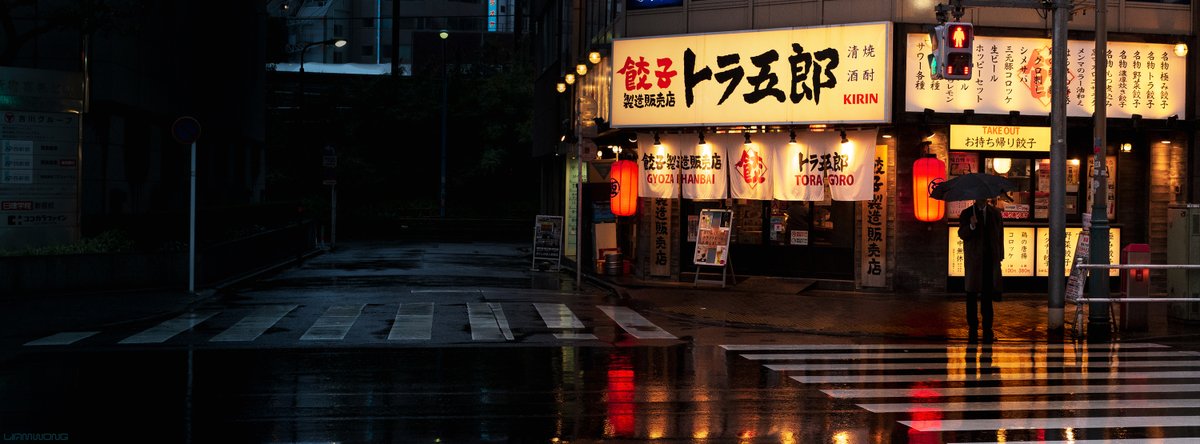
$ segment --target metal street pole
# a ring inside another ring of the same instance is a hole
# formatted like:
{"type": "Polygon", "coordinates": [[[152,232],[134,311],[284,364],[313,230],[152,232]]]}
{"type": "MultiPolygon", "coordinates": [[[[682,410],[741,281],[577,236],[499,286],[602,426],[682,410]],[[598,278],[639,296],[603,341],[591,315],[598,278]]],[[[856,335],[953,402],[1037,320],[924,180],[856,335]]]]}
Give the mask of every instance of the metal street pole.
{"type": "Polygon", "coordinates": [[[447,161],[446,156],[447,120],[447,68],[445,47],[448,34],[444,29],[439,35],[442,41],[442,81],[441,114],[440,185],[440,194],[439,215],[444,218],[446,215],[446,165],[447,161]]]}
{"type": "Polygon", "coordinates": [[[191,142],[190,163],[190,183],[189,187],[190,191],[189,206],[189,241],[188,268],[189,272],[188,279],[188,290],[189,294],[195,294],[195,270],[196,248],[195,242],[196,212],[196,141],[191,142]]]}
{"type": "Polygon", "coordinates": [[[1067,45],[1067,21],[1070,10],[1070,0],[1055,0],[1052,49],[1052,100],[1051,109],[1052,139],[1050,164],[1051,168],[1049,222],[1050,233],[1049,240],[1049,291],[1047,331],[1061,333],[1063,329],[1065,284],[1065,207],[1066,133],[1066,106],[1067,86],[1066,79],[1068,54],[1067,45]]]}
{"type": "MultiPolygon", "coordinates": [[[[580,122],[573,119],[572,121],[575,127],[575,136],[577,164],[577,175],[576,224],[575,222],[576,234],[576,288],[581,288],[581,278],[583,265],[582,260],[582,254],[583,246],[582,242],[583,234],[582,226],[583,208],[583,175],[584,175],[582,155],[582,146],[580,122]]],[[[575,117],[579,116],[578,108],[580,105],[580,97],[576,96],[573,104],[575,117]]],[[[574,93],[578,94],[578,88],[576,88],[574,93]]]]}
{"type": "MultiPolygon", "coordinates": [[[[1107,51],[1106,2],[1101,1],[1096,4],[1095,77],[1095,103],[1094,154],[1093,177],[1091,185],[1094,189],[1091,216],[1089,262],[1093,264],[1109,264],[1109,222],[1107,218],[1107,188],[1108,176],[1106,157],[1107,146],[1106,135],[1106,117],[1107,95],[1106,87],[1107,51]]],[[[1103,302],[1094,302],[1089,305],[1089,312],[1087,333],[1090,341],[1107,342],[1110,338],[1110,325],[1108,313],[1108,304],[1103,302]]],[[[1090,274],[1090,297],[1099,300],[1109,298],[1109,274],[1107,270],[1099,270],[1093,269],[1090,274]]]]}

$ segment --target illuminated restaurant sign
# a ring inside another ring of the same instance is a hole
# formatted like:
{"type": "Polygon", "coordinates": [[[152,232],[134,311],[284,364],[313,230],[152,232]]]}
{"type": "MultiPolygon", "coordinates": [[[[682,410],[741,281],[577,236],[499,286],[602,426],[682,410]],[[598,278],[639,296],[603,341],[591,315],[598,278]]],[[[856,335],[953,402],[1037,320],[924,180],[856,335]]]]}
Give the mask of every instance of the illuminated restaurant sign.
{"type": "Polygon", "coordinates": [[[891,83],[890,63],[892,27],[890,21],[865,24],[781,29],[762,31],[703,34],[666,37],[619,39],[613,42],[612,70],[613,74],[611,127],[622,127],[829,123],[884,123],[890,121],[891,83]]]}
{"type": "Polygon", "coordinates": [[[950,132],[949,148],[956,150],[1005,151],[1038,152],[1049,152],[1051,144],[1051,127],[1031,127],[984,125],[951,125],[950,132]]]}
{"type": "MultiPolygon", "coordinates": [[[[931,80],[926,56],[930,53],[929,36],[923,34],[908,34],[905,82],[906,111],[918,113],[928,108],[938,112],[959,113],[968,108],[982,114],[1006,114],[1013,110],[1028,115],[1048,115],[1051,104],[1051,39],[974,36],[974,53],[976,70],[971,81],[931,80]]],[[[1173,45],[1107,41],[1108,70],[1107,115],[1111,118],[1130,118],[1134,113],[1149,119],[1164,119],[1172,115],[1185,115],[1186,58],[1175,55],[1173,45]]],[[[1095,66],[1094,41],[1068,41],[1067,114],[1074,117],[1087,117],[1093,115],[1095,91],[1093,72],[1095,66]]]]}
{"type": "MultiPolygon", "coordinates": [[[[1001,264],[1003,276],[1022,277],[1044,277],[1049,275],[1049,235],[1050,231],[1048,227],[1005,227],[1003,236],[1004,254],[1001,264]]],[[[963,277],[965,272],[963,242],[957,235],[958,226],[949,226],[949,248],[948,277],[963,277]]],[[[1065,237],[1064,274],[1068,274],[1071,268],[1070,261],[1082,229],[1078,227],[1068,227],[1065,231],[1065,237]]],[[[1112,227],[1109,231],[1110,263],[1119,263],[1120,241],[1120,227],[1112,227]]],[[[1112,269],[1109,276],[1118,276],[1119,270],[1112,269]]]]}

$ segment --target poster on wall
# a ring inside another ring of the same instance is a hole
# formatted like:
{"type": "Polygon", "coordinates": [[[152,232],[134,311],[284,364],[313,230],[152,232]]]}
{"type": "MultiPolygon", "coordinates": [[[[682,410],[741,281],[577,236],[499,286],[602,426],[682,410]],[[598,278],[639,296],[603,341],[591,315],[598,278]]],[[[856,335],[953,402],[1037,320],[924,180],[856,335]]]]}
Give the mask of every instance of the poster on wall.
{"type": "MultiPolygon", "coordinates": [[[[1106,166],[1108,171],[1106,205],[1106,216],[1110,222],[1115,219],[1116,209],[1117,163],[1116,156],[1105,156],[1106,166]]],[[[1091,186],[1095,168],[1095,156],[1088,156],[1088,173],[1086,178],[1088,185],[1087,204],[1086,211],[1092,211],[1094,203],[1095,187],[1091,186]]]]}
{"type": "Polygon", "coordinates": [[[566,179],[564,183],[565,209],[564,251],[564,255],[575,257],[577,250],[579,215],[579,193],[578,180],[587,181],[586,170],[583,171],[584,177],[580,177],[579,161],[568,158],[565,162],[566,179]]]}
{"type": "MultiPolygon", "coordinates": [[[[931,48],[928,33],[909,33],[906,40],[908,58],[905,70],[905,109],[910,112],[921,112],[927,108],[938,112],[959,113],[969,108],[980,114],[1006,114],[1017,110],[1023,115],[1045,115],[1050,112],[1051,40],[1046,38],[974,36],[976,70],[971,81],[931,80],[927,58],[931,48]]],[[[1185,116],[1187,59],[1175,54],[1173,44],[1123,42],[1108,40],[1107,113],[1108,118],[1131,118],[1135,113],[1147,119],[1165,119],[1172,115],[1185,116]]],[[[1071,117],[1087,117],[1093,114],[1095,99],[1095,43],[1091,41],[1068,40],[1067,115],[1071,117]]]]}
{"type": "Polygon", "coordinates": [[[713,209],[703,209],[700,214],[697,232],[697,239],[694,257],[694,264],[721,267],[725,266],[728,260],[728,251],[733,217],[731,210],[713,209]]]}
{"type": "Polygon", "coordinates": [[[892,22],[869,23],[668,36],[615,39],[612,44],[613,87],[611,91],[611,127],[716,126],[760,124],[847,123],[890,123],[892,72],[892,22]]]}
{"type": "Polygon", "coordinates": [[[654,198],[652,207],[653,221],[652,240],[650,266],[650,276],[671,276],[670,260],[672,251],[671,247],[673,239],[673,229],[671,205],[671,200],[663,198],[654,198]]]}
{"type": "MultiPolygon", "coordinates": [[[[1001,264],[1002,276],[1029,277],[1034,276],[1035,256],[1037,252],[1034,242],[1035,228],[1031,227],[1005,227],[1003,234],[1004,255],[1001,264]]],[[[958,236],[958,226],[954,225],[948,228],[949,244],[949,259],[948,276],[955,277],[961,277],[965,276],[964,249],[964,243],[958,236]]]]}
{"type": "MultiPolygon", "coordinates": [[[[1038,241],[1037,276],[1049,276],[1049,235],[1050,231],[1048,227],[1037,227],[1037,233],[1038,241]]],[[[1084,237],[1083,227],[1066,227],[1065,235],[1064,274],[1069,275],[1072,268],[1073,250],[1079,238],[1084,237]]],[[[1120,264],[1121,232],[1120,227],[1109,227],[1109,264],[1120,264]]],[[[1114,277],[1119,276],[1120,269],[1111,269],[1109,273],[1114,277]]]]}
{"type": "MultiPolygon", "coordinates": [[[[954,151],[950,151],[948,159],[949,173],[947,180],[957,176],[979,171],[979,154],[975,152],[954,151]]],[[[956,224],[959,214],[968,207],[972,205],[973,201],[947,201],[945,213],[947,218],[956,224]]]]}
{"type": "Polygon", "coordinates": [[[860,224],[861,230],[861,244],[863,248],[860,265],[862,286],[867,287],[886,287],[887,253],[887,192],[888,178],[887,174],[888,156],[888,147],[884,145],[875,146],[875,154],[872,162],[873,176],[873,198],[869,201],[863,203],[864,222],[860,224]]]}
{"type": "Polygon", "coordinates": [[[563,216],[537,215],[535,219],[534,234],[533,259],[532,267],[533,271],[558,271],[561,267],[563,223],[563,216]]]}

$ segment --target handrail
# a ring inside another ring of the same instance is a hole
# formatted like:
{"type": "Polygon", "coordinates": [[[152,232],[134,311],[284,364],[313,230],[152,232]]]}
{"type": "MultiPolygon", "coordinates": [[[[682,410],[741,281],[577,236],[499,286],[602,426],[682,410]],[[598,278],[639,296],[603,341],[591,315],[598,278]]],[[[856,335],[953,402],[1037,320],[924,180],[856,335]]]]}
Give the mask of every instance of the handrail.
{"type": "Polygon", "coordinates": [[[1200,264],[1075,264],[1077,268],[1112,269],[1200,269],[1200,264]]]}
{"type": "MultiPolygon", "coordinates": [[[[1084,264],[1082,257],[1078,263],[1074,265],[1077,268],[1090,269],[1150,269],[1155,270],[1168,269],[1177,269],[1200,270],[1200,264],[1084,264]]],[[[1081,295],[1077,300],[1083,302],[1200,302],[1200,298],[1156,298],[1152,297],[1142,298],[1089,298],[1085,295],[1081,295]]]]}

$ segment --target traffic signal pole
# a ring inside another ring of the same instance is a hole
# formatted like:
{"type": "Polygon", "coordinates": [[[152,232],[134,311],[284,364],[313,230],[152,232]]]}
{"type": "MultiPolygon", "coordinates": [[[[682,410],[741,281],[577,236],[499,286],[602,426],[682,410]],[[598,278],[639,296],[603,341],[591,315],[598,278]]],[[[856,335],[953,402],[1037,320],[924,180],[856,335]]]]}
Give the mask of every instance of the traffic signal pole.
{"type": "MultiPolygon", "coordinates": [[[[1053,9],[1051,104],[1051,162],[1049,224],[1049,267],[1047,332],[1060,335],[1063,331],[1065,298],[1065,209],[1066,145],[1066,63],[1052,63],[1067,60],[1067,23],[1071,6],[1069,0],[1052,0],[1051,4],[1040,0],[950,0],[956,21],[961,19],[964,7],[1001,7],[1053,9]]],[[[937,7],[939,22],[944,22],[947,8],[939,3],[937,7]]],[[[1106,96],[1104,84],[1098,84],[1096,90],[1100,96],[1106,96]]],[[[1103,199],[1098,189],[1096,199],[1103,199]]],[[[1105,103],[1098,98],[1096,103],[1105,103]]],[[[1102,59],[1102,55],[1098,53],[1097,58],[1102,59]]]]}

